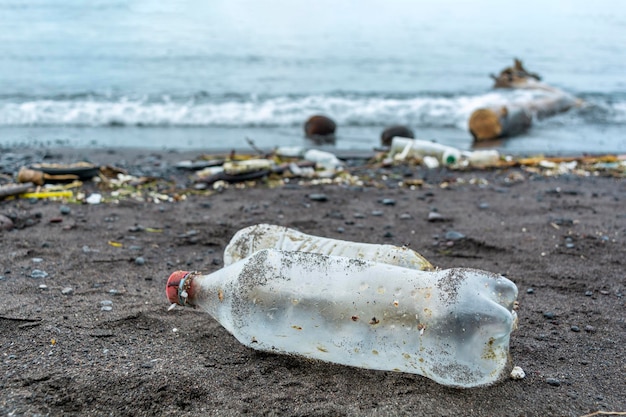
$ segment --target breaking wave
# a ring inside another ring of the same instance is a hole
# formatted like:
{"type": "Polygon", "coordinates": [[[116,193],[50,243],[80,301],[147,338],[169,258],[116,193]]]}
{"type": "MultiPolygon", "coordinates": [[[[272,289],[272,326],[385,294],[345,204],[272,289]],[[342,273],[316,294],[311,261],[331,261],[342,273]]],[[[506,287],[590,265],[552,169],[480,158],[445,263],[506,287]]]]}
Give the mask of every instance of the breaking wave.
{"type": "MultiPolygon", "coordinates": [[[[299,125],[312,114],[327,114],[342,125],[357,126],[376,126],[394,124],[439,128],[444,127],[466,128],[467,121],[473,110],[482,107],[499,105],[512,101],[525,101],[531,93],[525,91],[493,92],[481,95],[451,95],[439,94],[411,95],[359,94],[339,93],[327,95],[275,96],[262,97],[253,95],[230,94],[215,96],[203,92],[188,96],[176,97],[167,96],[153,97],[107,96],[88,93],[48,97],[0,96],[0,126],[87,126],[91,127],[106,126],[187,127],[217,126],[226,127],[274,127],[299,125]]],[[[597,123],[626,124],[626,97],[613,97],[598,95],[584,97],[585,105],[568,115],[568,123],[592,124],[597,123]]]]}

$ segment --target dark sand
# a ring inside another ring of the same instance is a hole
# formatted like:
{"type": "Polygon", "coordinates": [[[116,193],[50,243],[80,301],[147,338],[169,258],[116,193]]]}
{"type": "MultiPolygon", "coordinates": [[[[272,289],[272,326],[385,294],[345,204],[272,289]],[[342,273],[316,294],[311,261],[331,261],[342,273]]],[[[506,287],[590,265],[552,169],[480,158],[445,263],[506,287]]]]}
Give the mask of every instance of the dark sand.
{"type": "MultiPolygon", "coordinates": [[[[61,201],[0,200],[0,213],[15,219],[16,229],[0,232],[0,288],[4,294],[0,307],[0,415],[49,415],[174,416],[223,415],[372,416],[405,415],[444,416],[580,416],[597,411],[626,411],[626,361],[625,276],[626,183],[620,178],[568,175],[549,177],[532,174],[517,168],[463,172],[403,167],[380,177],[379,186],[291,185],[271,189],[263,185],[238,189],[234,186],[212,195],[189,196],[186,201],[156,204],[125,199],[118,204],[70,205],[70,214],[60,214],[61,201]],[[365,370],[264,353],[244,347],[205,313],[184,307],[169,312],[163,289],[168,275],[177,268],[212,272],[222,267],[222,252],[232,235],[242,227],[263,222],[285,225],[312,234],[362,242],[409,245],[439,267],[471,267],[504,274],[519,287],[519,328],[511,337],[511,363],[525,369],[525,380],[506,379],[490,387],[463,390],[444,387],[418,375],[365,370]],[[400,180],[424,179],[426,183],[413,189],[395,186],[400,180]],[[452,230],[466,235],[465,239],[447,243],[445,233],[452,230]],[[436,209],[446,221],[428,222],[428,213],[436,209]],[[312,201],[310,193],[325,193],[328,201],[312,201]],[[35,268],[50,274],[44,278],[30,277],[35,268]],[[381,199],[393,199],[396,205],[383,205],[381,199]],[[123,247],[113,247],[108,241],[123,243],[123,247]]],[[[95,152],[90,155],[92,162],[121,164],[132,171],[173,174],[178,188],[186,187],[188,173],[168,169],[166,162],[184,159],[190,155],[165,152],[156,154],[95,152]]],[[[47,162],[76,162],[80,154],[67,151],[48,154],[47,162]]],[[[24,150],[15,152],[15,163],[36,161],[42,153],[29,157],[24,150]]],[[[84,190],[96,190],[96,184],[85,183],[84,190]]]]}

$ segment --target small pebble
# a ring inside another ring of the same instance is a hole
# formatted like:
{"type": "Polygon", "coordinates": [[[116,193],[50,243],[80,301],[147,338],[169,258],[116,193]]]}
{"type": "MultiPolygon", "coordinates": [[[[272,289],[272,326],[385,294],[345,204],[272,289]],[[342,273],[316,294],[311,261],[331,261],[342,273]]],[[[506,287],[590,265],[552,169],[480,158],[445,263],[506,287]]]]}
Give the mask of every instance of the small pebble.
{"type": "Polygon", "coordinates": [[[0,230],[12,230],[14,226],[14,224],[12,220],[6,216],[1,214],[0,215],[0,230]]]}
{"type": "Polygon", "coordinates": [[[586,325],[588,326],[584,326],[586,327],[584,328],[586,332],[591,333],[595,332],[596,329],[592,326],[590,325],[586,325]]]}
{"type": "Polygon", "coordinates": [[[33,258],[30,260],[34,263],[39,263],[43,262],[43,259],[41,258],[33,258]]]}
{"type": "Polygon", "coordinates": [[[385,199],[380,200],[380,203],[384,205],[393,206],[397,203],[396,202],[394,199],[385,198],[385,199]]]}
{"type": "Polygon", "coordinates": [[[576,332],[580,332],[580,328],[578,326],[574,325],[570,327],[571,331],[576,332]]]}
{"type": "Polygon", "coordinates": [[[481,209],[488,209],[490,207],[489,203],[488,203],[482,202],[484,203],[481,203],[477,206],[481,209]]]}
{"type": "Polygon", "coordinates": [[[71,210],[69,206],[65,205],[61,205],[59,208],[61,214],[66,215],[70,214],[71,212],[71,210]]]}
{"type": "Polygon", "coordinates": [[[551,312],[544,312],[543,314],[544,318],[550,319],[554,319],[555,317],[555,313],[551,312]]]}
{"type": "Polygon", "coordinates": [[[310,194],[309,193],[308,198],[313,201],[323,202],[328,201],[328,198],[326,194],[319,193],[313,193],[315,194],[310,194]]]}
{"type": "Polygon", "coordinates": [[[37,287],[42,290],[47,290],[48,288],[48,286],[44,284],[42,284],[37,287]]]}
{"type": "Polygon", "coordinates": [[[585,294],[585,296],[589,297],[593,295],[593,291],[586,291],[585,294]]]}
{"type": "Polygon", "coordinates": [[[37,269],[33,269],[35,270],[32,270],[30,275],[31,277],[36,279],[45,278],[48,276],[48,273],[42,270],[37,269]]]}
{"type": "Polygon", "coordinates": [[[74,291],[74,289],[70,287],[66,287],[62,289],[61,292],[64,295],[72,295],[74,291]]]}
{"type": "Polygon", "coordinates": [[[519,380],[525,378],[525,373],[521,367],[517,366],[515,366],[511,371],[511,375],[510,373],[511,378],[515,380],[519,380]]]}
{"type": "Polygon", "coordinates": [[[552,386],[560,386],[561,383],[559,379],[553,378],[546,378],[546,383],[547,383],[552,386]]]}
{"type": "Polygon", "coordinates": [[[338,233],[344,233],[345,231],[346,230],[342,227],[338,227],[337,230],[338,233]]]}
{"type": "Polygon", "coordinates": [[[430,212],[429,212],[427,220],[430,222],[444,221],[444,217],[440,214],[437,212],[432,211],[430,212]]]}
{"type": "Polygon", "coordinates": [[[99,303],[103,306],[110,306],[114,303],[110,300],[103,300],[99,303]]]}
{"type": "Polygon", "coordinates": [[[459,232],[452,230],[451,230],[445,233],[445,239],[451,241],[456,241],[464,239],[466,236],[463,234],[459,232]]]}
{"type": "Polygon", "coordinates": [[[145,260],[143,257],[137,257],[134,262],[135,262],[136,265],[144,265],[146,261],[145,260]]]}
{"type": "Polygon", "coordinates": [[[534,289],[532,288],[528,288],[526,292],[528,293],[526,294],[534,294],[534,289]]]}
{"type": "Polygon", "coordinates": [[[112,306],[102,306],[101,309],[101,311],[110,311],[112,310],[112,306]]]}
{"type": "Polygon", "coordinates": [[[371,215],[376,217],[383,216],[384,213],[383,212],[378,210],[375,210],[371,212],[371,215]]]}
{"type": "Polygon", "coordinates": [[[393,233],[389,231],[387,231],[383,236],[386,238],[390,238],[394,237],[393,233]]]}
{"type": "Polygon", "coordinates": [[[412,219],[412,216],[411,215],[407,213],[404,213],[399,216],[399,218],[402,220],[408,220],[412,219]]]}

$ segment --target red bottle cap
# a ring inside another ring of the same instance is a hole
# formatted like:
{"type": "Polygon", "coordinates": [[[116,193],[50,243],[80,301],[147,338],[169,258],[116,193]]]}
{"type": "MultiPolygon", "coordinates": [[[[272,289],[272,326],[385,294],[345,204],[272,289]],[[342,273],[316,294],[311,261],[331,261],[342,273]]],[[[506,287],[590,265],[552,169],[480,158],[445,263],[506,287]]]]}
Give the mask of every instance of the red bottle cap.
{"type": "Polygon", "coordinates": [[[187,271],[174,271],[170,276],[167,281],[166,288],[166,295],[169,301],[174,304],[179,304],[179,290],[180,282],[190,273],[187,271]]]}

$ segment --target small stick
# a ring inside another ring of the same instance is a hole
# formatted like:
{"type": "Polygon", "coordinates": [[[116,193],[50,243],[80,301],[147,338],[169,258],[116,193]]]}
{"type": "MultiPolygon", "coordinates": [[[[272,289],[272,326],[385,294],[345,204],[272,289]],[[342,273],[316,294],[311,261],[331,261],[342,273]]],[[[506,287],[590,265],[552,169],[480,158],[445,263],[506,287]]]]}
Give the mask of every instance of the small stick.
{"type": "Polygon", "coordinates": [[[626,415],[626,412],[606,411],[597,411],[592,413],[581,416],[582,417],[590,417],[598,415],[626,415]]]}
{"type": "Polygon", "coordinates": [[[256,146],[253,140],[248,137],[246,137],[246,141],[252,148],[254,150],[259,154],[262,155],[264,154],[263,150],[262,150],[256,146]]]}
{"type": "Polygon", "coordinates": [[[28,182],[23,184],[18,184],[0,187],[0,199],[10,196],[23,193],[35,186],[32,182],[28,182]]]}

